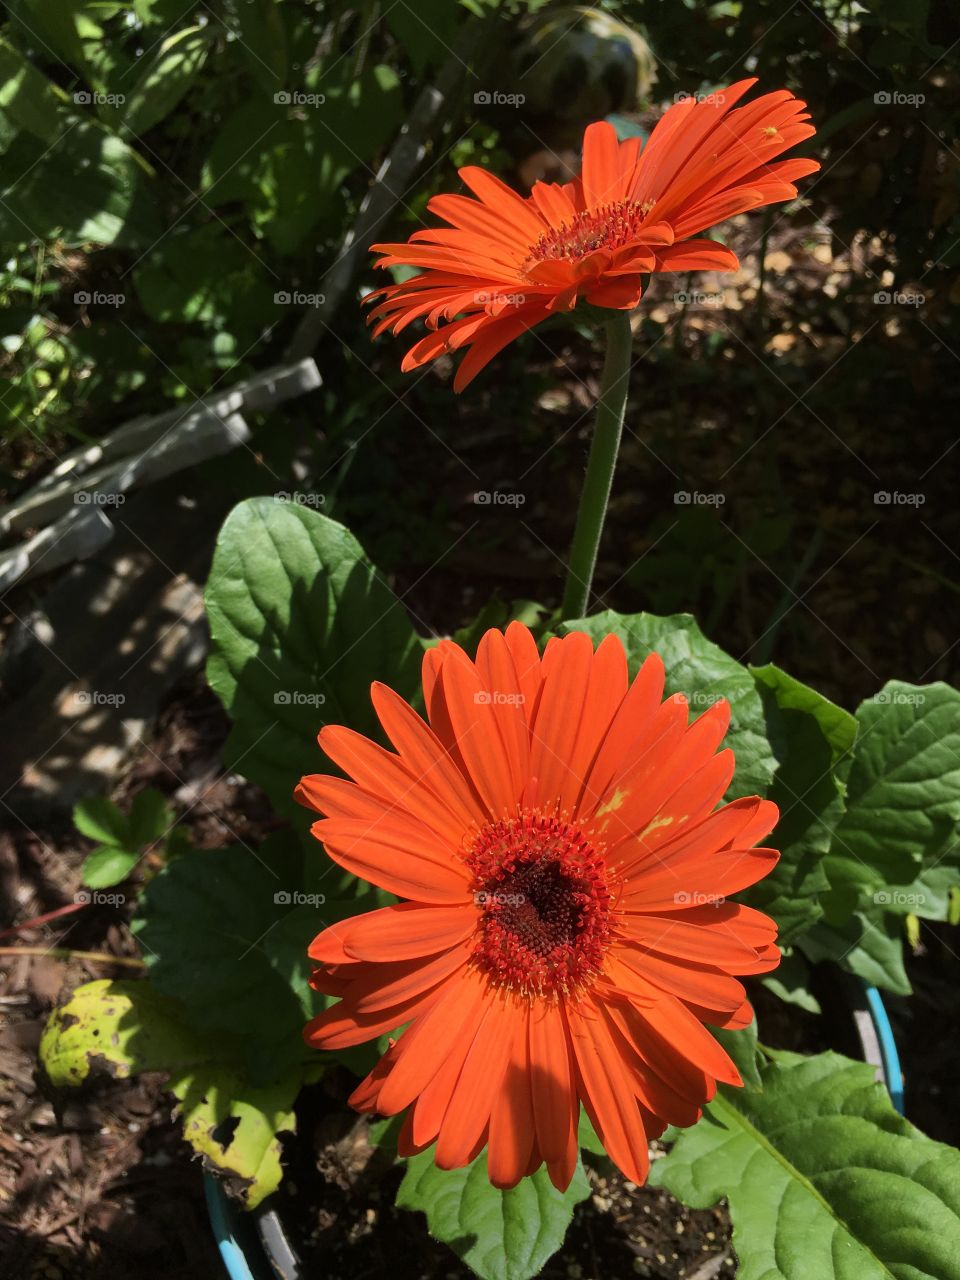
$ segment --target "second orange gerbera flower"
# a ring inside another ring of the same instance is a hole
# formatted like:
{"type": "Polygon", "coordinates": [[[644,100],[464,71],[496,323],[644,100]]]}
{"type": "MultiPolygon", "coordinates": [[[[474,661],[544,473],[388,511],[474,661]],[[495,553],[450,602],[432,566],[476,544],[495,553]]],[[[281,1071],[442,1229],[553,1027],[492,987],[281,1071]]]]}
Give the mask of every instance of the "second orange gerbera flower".
{"type": "Polygon", "coordinates": [[[376,332],[399,332],[421,317],[432,332],[411,347],[402,368],[410,371],[448,351],[470,348],[455,377],[454,390],[461,390],[509,342],[556,311],[570,311],[580,299],[603,308],[630,310],[640,302],[642,276],[658,271],[734,270],[739,263],[733,251],[708,239],[690,238],[735,214],[796,196],[795,181],[821,167],[812,159],[776,160],[777,156],[815,133],[802,103],[786,90],[769,93],[742,107],[734,105],[756,81],[750,78],[698,100],[684,98],[664,113],[643,149],[637,137],[619,144],[613,127],[604,121],[589,126],[584,137],[582,173],[566,185],[536,183],[526,199],[486,170],[471,166],[460,169],[460,177],[476,198],[447,194],[434,197],[427,207],[451,226],[414,232],[407,244],[378,244],[379,266],[410,265],[424,269],[421,275],[371,294],[376,332]]]}
{"type": "Polygon", "coordinates": [[[777,806],[755,797],[715,809],[734,773],[732,751],[716,752],[730,719],[727,703],[719,702],[688,727],[687,702],[677,695],[663,701],[663,662],[651,654],[631,685],[623,645],[611,635],[595,650],[583,632],[550,641],[541,659],[529,630],[514,624],[483,636],[475,663],[449,640],[426,653],[423,690],[430,724],[387,687],[373,685],[373,703],[396,754],[343,727],[324,727],[319,744],[353,781],[321,775],[305,776],[296,792],[302,803],[327,815],[312,828],[336,863],[404,901],[326,928],[310,947],[316,989],[341,999],[306,1027],[309,1044],[334,1051],[406,1027],[350,1100],[358,1110],[390,1115],[409,1109],[398,1144],[405,1156],[436,1143],[435,1162],[445,1169],[465,1166],[487,1146],[490,1181],[507,1188],[545,1163],[556,1186],[566,1188],[575,1169],[581,1102],[608,1152],[628,1177],[642,1183],[648,1170],[648,1142],[669,1124],[690,1125],[721,1082],[741,1084],[736,1067],[703,1023],[737,1029],[752,1019],[738,975],[767,972],[779,962],[774,921],[725,898],[767,874],[779,855],[754,846],[777,822],[777,806]]]}

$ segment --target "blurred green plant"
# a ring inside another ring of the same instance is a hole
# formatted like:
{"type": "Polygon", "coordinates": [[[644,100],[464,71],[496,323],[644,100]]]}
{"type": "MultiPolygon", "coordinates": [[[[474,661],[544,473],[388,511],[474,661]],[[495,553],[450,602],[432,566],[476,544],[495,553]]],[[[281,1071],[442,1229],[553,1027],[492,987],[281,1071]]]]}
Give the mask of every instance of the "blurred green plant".
{"type": "Polygon", "coordinates": [[[135,795],[129,814],[124,814],[117,805],[106,797],[92,797],[77,803],[73,813],[74,825],[81,834],[98,843],[85,859],[81,871],[83,884],[94,889],[102,889],[118,884],[128,877],[140,861],[149,855],[155,866],[164,864],[190,846],[189,836],[183,827],[176,825],[173,807],[157,789],[148,788],[135,795]]]}

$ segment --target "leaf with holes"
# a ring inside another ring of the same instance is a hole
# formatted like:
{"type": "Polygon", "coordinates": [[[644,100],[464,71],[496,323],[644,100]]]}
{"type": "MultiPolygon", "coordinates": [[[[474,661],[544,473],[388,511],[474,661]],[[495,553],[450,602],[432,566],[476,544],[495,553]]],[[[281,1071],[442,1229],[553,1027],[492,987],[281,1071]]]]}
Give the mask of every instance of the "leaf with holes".
{"type": "Polygon", "coordinates": [[[237,1064],[237,1043],[231,1036],[202,1034],[186,1026],[181,1003],[157,992],[150,981],[114,982],[100,980],[77,988],[68,1002],[52,1014],[45,1027],[40,1047],[40,1062],[52,1087],[78,1087],[101,1077],[125,1079],[145,1071],[168,1072],[168,1087],[178,1099],[185,1139],[227,1181],[249,1210],[278,1187],[282,1174],[278,1133],[295,1130],[293,1103],[303,1082],[316,1076],[316,1067],[290,1070],[266,1086],[253,1086],[237,1064]]]}

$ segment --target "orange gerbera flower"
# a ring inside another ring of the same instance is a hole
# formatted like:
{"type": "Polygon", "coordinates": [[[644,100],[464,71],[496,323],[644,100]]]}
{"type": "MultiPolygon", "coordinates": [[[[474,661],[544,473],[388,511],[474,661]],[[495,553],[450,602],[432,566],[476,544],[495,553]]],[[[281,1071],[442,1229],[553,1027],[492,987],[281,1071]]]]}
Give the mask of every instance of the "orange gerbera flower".
{"type": "Polygon", "coordinates": [[[321,748],[355,781],[321,775],[305,776],[296,791],[300,802],[329,816],[312,828],[336,863],[405,901],[331,926],[311,944],[316,989],[343,999],[307,1024],[305,1039],[318,1049],[340,1049],[407,1026],[350,1099],[359,1111],[392,1115],[409,1108],[399,1139],[400,1154],[410,1155],[436,1142],[435,1162],[444,1169],[465,1166],[486,1146],[490,1180],[508,1188],[545,1162],[556,1187],[567,1188],[575,1166],[581,1101],[611,1157],[638,1184],[648,1172],[648,1142],[669,1124],[691,1125],[720,1082],[742,1083],[733,1062],[703,1024],[739,1028],[752,1019],[738,975],[769,971],[779,962],[774,921],[724,897],[757,881],[776,864],[777,852],[753,847],[778,819],[774,803],[744,798],[713,811],[732,779],[732,751],[716,751],[730,720],[728,704],[719,701],[690,726],[683,696],[663,698],[664,664],[652,654],[630,685],[623,645],[611,635],[596,650],[583,632],[549,641],[542,659],[529,631],[518,623],[484,634],[474,663],[450,640],[425,654],[423,677],[429,725],[389,687],[373,684],[372,701],[396,754],[343,727],[323,728],[321,748]]]}
{"type": "Polygon", "coordinates": [[[737,213],[797,196],[794,181],[820,168],[814,159],[773,160],[815,132],[802,103],[786,89],[766,94],[748,105],[730,109],[757,80],[749,78],[697,101],[690,97],[675,104],[661,118],[642,151],[639,137],[619,143],[609,122],[594,123],[585,131],[581,177],[565,184],[537,182],[525,199],[484,168],[462,167],[460,177],[477,198],[447,194],[433,197],[427,207],[452,226],[415,232],[408,243],[373,245],[382,256],[376,266],[410,265],[424,269],[421,275],[370,294],[380,301],[369,314],[378,334],[387,329],[397,333],[421,317],[432,331],[409,350],[401,367],[407,372],[449,351],[470,347],[457,372],[453,388],[459,392],[505,345],[555,312],[572,310],[581,298],[599,307],[630,310],[640,302],[642,276],[657,271],[735,270],[739,263],[734,253],[720,243],[690,237],[737,213]]]}

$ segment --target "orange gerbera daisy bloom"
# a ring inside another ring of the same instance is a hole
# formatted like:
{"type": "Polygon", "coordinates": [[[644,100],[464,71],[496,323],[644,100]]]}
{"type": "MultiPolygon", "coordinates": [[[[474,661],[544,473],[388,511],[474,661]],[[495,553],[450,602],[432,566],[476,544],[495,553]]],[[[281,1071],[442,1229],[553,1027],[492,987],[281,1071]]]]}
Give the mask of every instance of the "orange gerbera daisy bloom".
{"type": "Polygon", "coordinates": [[[305,776],[296,791],[300,802],[327,815],[311,829],[337,864],[405,900],[328,927],[310,946],[316,989],[342,999],[308,1024],[304,1038],[315,1047],[334,1051],[406,1027],[349,1100],[359,1111],[392,1115],[409,1108],[399,1139],[400,1154],[411,1155],[436,1142],[436,1164],[462,1168],[486,1148],[491,1183],[509,1188],[545,1163],[556,1187],[567,1188],[576,1165],[581,1102],[612,1159],[638,1184],[648,1172],[648,1142],[669,1124],[692,1125],[720,1081],[742,1084],[734,1063],[703,1024],[740,1028],[753,1016],[736,975],[767,972],[779,962],[772,919],[724,897],[755,882],[773,867],[779,854],[753,845],[777,822],[777,806],[759,798],[741,799],[714,811],[732,778],[733,753],[716,751],[730,720],[728,704],[719,701],[690,726],[683,696],[663,698],[664,664],[651,654],[631,685],[622,642],[610,635],[596,648],[583,632],[550,641],[541,659],[529,630],[517,623],[483,635],[475,662],[448,640],[425,655],[423,677],[429,725],[389,687],[373,684],[372,700],[395,754],[344,727],[325,727],[318,738],[326,754],[355,781],[321,775],[305,776]]]}
{"type": "Polygon", "coordinates": [[[505,345],[555,312],[572,310],[581,298],[598,307],[627,310],[638,306],[643,275],[658,271],[735,270],[739,264],[734,252],[712,240],[690,238],[736,213],[796,197],[795,181],[821,167],[812,159],[774,159],[815,132],[802,103],[786,90],[769,93],[742,107],[731,108],[757,80],[747,79],[697,101],[690,97],[671,106],[654,128],[644,149],[638,137],[620,143],[608,122],[590,124],[584,136],[581,176],[566,184],[537,182],[525,199],[485,169],[468,165],[458,174],[477,198],[448,194],[433,197],[427,207],[451,226],[414,232],[407,244],[374,244],[379,266],[409,265],[425,269],[418,277],[373,292],[375,332],[399,332],[420,317],[432,331],[409,350],[401,367],[407,372],[449,351],[470,347],[456,374],[454,389],[460,391],[505,345]]]}

